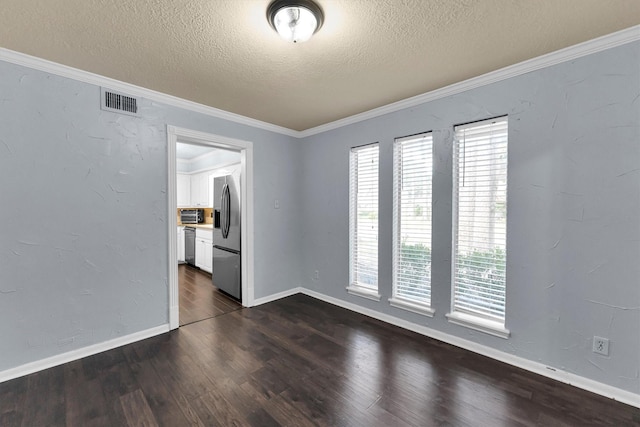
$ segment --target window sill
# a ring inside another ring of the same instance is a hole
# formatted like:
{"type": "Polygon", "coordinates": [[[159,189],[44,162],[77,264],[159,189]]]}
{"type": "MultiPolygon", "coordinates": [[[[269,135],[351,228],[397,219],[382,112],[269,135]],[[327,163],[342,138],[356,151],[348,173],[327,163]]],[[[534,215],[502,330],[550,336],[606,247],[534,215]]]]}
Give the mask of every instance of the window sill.
{"type": "Polygon", "coordinates": [[[435,310],[427,306],[408,301],[400,298],[390,298],[388,301],[391,306],[425,316],[429,317],[433,317],[435,310]]]}
{"type": "Polygon", "coordinates": [[[353,286],[348,286],[346,289],[349,294],[380,302],[381,296],[378,292],[364,288],[353,286]]]}
{"type": "Polygon", "coordinates": [[[510,331],[500,324],[500,323],[475,317],[475,316],[457,312],[453,312],[446,314],[449,322],[495,336],[506,339],[508,339],[510,335],[510,331]]]}

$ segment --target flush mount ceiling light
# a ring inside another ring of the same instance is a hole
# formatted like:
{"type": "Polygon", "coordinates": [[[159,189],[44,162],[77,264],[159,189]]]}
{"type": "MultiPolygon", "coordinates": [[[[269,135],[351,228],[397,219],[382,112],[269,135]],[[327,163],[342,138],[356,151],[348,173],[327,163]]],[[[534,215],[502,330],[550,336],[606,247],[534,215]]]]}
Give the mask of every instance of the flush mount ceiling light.
{"type": "Polygon", "coordinates": [[[322,25],[323,21],[323,13],[321,9],[317,4],[310,0],[275,0],[269,6],[267,10],[267,18],[270,24],[285,40],[294,42],[294,43],[307,41],[322,25]]]}

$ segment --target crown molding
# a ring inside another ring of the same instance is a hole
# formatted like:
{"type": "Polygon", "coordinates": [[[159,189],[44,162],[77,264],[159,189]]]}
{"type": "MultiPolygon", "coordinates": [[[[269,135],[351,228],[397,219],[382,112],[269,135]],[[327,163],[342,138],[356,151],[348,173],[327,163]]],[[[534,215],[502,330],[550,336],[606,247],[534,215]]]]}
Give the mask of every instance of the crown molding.
{"type": "Polygon", "coordinates": [[[640,40],[640,24],[626,29],[591,40],[553,52],[466,80],[438,89],[364,112],[315,127],[299,132],[298,137],[302,138],[318,134],[370,119],[432,101],[461,93],[473,89],[565,62],[632,42],[640,40]]]}
{"type": "Polygon", "coordinates": [[[74,80],[107,88],[133,96],[140,97],[172,106],[218,118],[260,129],[298,138],[299,132],[287,128],[208,106],[163,93],[110,78],[50,61],[0,47],[0,60],[74,80]]]}
{"type": "Polygon", "coordinates": [[[304,138],[408,108],[497,82],[622,45],[640,40],[640,24],[632,27],[553,52],[476,77],[361,113],[301,131],[294,130],[194,102],[78,69],[0,47],[0,60],[83,82],[105,87],[165,104],[259,129],[297,138],[304,138]]]}

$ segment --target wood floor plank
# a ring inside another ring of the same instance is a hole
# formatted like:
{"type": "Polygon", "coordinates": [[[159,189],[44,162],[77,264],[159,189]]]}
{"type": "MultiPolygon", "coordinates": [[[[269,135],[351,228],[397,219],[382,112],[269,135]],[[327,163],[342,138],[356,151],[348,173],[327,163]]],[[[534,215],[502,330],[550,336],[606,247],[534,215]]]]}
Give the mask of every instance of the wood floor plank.
{"type": "Polygon", "coordinates": [[[66,426],[93,425],[103,425],[108,423],[108,412],[102,389],[102,385],[98,378],[88,379],[84,373],[82,360],[78,360],[65,365],[64,370],[66,426]]]}
{"type": "Polygon", "coordinates": [[[292,404],[289,400],[284,397],[279,395],[263,403],[263,407],[267,413],[271,414],[271,417],[283,426],[290,427],[313,427],[319,425],[308,418],[296,408],[292,404]]]}
{"type": "Polygon", "coordinates": [[[191,402],[192,407],[193,407],[196,414],[205,426],[222,426],[226,425],[216,416],[217,411],[210,408],[206,399],[199,398],[191,402]]]}
{"type": "Polygon", "coordinates": [[[27,393],[22,415],[22,426],[37,426],[41,425],[58,426],[64,426],[66,414],[64,399],[64,368],[60,366],[42,371],[29,376],[27,388],[27,393]]]}
{"type": "Polygon", "coordinates": [[[250,426],[246,416],[250,414],[242,414],[224,395],[221,390],[216,389],[207,394],[199,397],[195,400],[201,403],[197,408],[205,409],[207,413],[214,417],[217,421],[216,425],[225,426],[250,426]]]}
{"type": "Polygon", "coordinates": [[[110,369],[102,372],[99,378],[107,408],[107,417],[111,424],[120,424],[124,425],[126,418],[121,405],[117,404],[119,396],[129,393],[139,388],[139,384],[135,380],[134,376],[129,365],[123,357],[123,361],[115,365],[110,369]]]}
{"type": "Polygon", "coordinates": [[[253,399],[251,394],[246,392],[241,386],[241,385],[229,379],[222,379],[216,382],[217,386],[216,388],[226,401],[233,402],[232,405],[236,409],[238,413],[244,415],[249,423],[249,415],[261,409],[262,407],[261,402],[253,399]]]}
{"type": "Polygon", "coordinates": [[[281,427],[281,424],[277,421],[266,411],[262,408],[259,408],[252,412],[248,415],[247,420],[250,425],[254,427],[281,427]]]}
{"type": "Polygon", "coordinates": [[[120,397],[120,401],[129,427],[153,427],[158,426],[158,424],[151,409],[148,404],[143,392],[139,389],[120,397]]]}
{"type": "Polygon", "coordinates": [[[0,426],[16,426],[21,425],[24,409],[24,402],[26,401],[28,378],[27,376],[0,383],[0,426]]]}
{"type": "MultiPolygon", "coordinates": [[[[135,346],[127,346],[123,351],[129,363],[133,376],[143,391],[148,405],[151,409],[155,418],[161,425],[174,426],[187,424],[187,420],[180,406],[163,382],[150,361],[151,357],[142,351],[136,351],[135,346]]],[[[153,339],[149,342],[158,341],[157,339],[153,339]]]]}

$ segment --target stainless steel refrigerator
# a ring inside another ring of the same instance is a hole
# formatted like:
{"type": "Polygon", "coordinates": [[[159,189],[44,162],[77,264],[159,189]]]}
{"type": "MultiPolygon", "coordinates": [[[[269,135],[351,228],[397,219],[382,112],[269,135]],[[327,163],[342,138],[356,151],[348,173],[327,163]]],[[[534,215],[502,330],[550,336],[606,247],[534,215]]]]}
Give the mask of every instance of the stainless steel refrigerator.
{"type": "Polygon", "coordinates": [[[214,178],[214,218],[213,241],[213,272],[212,277],[213,283],[217,288],[235,298],[241,301],[241,226],[240,222],[241,218],[240,173],[235,173],[230,175],[214,178]]]}

